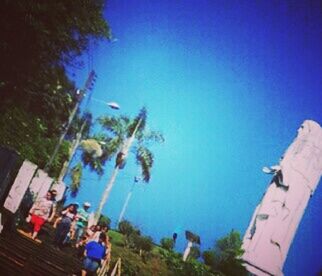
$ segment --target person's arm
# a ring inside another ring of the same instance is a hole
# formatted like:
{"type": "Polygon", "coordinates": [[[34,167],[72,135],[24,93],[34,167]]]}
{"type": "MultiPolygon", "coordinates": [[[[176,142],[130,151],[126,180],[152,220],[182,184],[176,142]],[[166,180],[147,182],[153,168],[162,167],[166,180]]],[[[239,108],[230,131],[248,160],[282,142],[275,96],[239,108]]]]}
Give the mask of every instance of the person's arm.
{"type": "Polygon", "coordinates": [[[69,208],[67,208],[63,210],[62,209],[61,213],[63,216],[66,215],[69,210],[69,208]]]}
{"type": "Polygon", "coordinates": [[[55,215],[56,211],[56,204],[53,204],[51,214],[49,218],[48,217],[48,222],[51,222],[53,219],[55,215]]]}

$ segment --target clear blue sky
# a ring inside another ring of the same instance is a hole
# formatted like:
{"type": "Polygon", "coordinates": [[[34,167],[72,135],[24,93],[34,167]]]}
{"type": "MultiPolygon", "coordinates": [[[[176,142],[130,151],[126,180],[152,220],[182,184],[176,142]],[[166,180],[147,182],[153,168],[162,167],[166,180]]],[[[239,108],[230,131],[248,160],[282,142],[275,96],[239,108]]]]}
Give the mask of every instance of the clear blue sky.
{"type": "MultiPolygon", "coordinates": [[[[158,130],[164,134],[166,143],[151,147],[156,157],[150,184],[136,187],[125,217],[139,227],[144,234],[152,236],[157,243],[162,237],[171,236],[174,231],[179,231],[177,250],[183,252],[185,244],[184,230],[188,229],[200,235],[203,250],[213,246],[215,240],[225,235],[232,229],[239,230],[243,236],[253,212],[270,182],[270,177],[261,172],[263,166],[276,164],[283,153],[295,137],[297,129],[305,119],[312,119],[322,124],[322,8],[321,1],[204,1],[175,1],[109,0],[105,15],[112,29],[116,41],[92,46],[93,66],[98,76],[93,97],[103,100],[119,102],[122,109],[118,111],[107,110],[103,105],[93,101],[89,107],[96,117],[107,112],[134,116],[144,104],[148,109],[148,124],[151,129],[158,130]]],[[[322,203],[322,185],[320,184],[309,205],[290,251],[284,270],[285,275],[315,275],[322,267],[322,203]]],[[[137,170],[131,159],[119,176],[104,211],[115,223],[137,170]]],[[[94,173],[86,173],[77,201],[90,200],[94,210],[112,168],[111,164],[106,167],[106,173],[100,180],[94,173]]],[[[88,70],[76,71],[78,80],[84,80],[88,70]]]]}

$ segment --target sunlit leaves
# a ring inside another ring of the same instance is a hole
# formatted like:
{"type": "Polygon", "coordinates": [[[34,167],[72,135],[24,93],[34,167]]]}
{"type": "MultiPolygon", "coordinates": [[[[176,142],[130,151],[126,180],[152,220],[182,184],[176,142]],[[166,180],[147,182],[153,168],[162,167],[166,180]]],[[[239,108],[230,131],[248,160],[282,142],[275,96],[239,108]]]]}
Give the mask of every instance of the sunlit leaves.
{"type": "Polygon", "coordinates": [[[76,197],[77,193],[78,193],[80,186],[82,174],[82,165],[83,164],[79,163],[74,167],[72,168],[71,173],[72,182],[70,186],[71,195],[74,197],[76,197]]]}
{"type": "Polygon", "coordinates": [[[153,165],[153,156],[152,152],[148,149],[144,147],[141,146],[137,149],[136,154],[136,159],[142,170],[142,177],[143,181],[148,182],[149,182],[151,176],[150,172],[153,165]]]}

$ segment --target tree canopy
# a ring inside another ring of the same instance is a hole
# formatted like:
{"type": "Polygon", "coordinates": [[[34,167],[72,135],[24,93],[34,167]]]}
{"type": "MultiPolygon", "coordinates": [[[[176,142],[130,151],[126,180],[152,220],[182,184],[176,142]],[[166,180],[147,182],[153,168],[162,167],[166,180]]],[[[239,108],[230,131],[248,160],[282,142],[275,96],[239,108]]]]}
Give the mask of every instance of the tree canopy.
{"type": "Polygon", "coordinates": [[[242,261],[240,258],[243,253],[242,247],[242,241],[239,232],[232,230],[229,234],[222,238],[217,240],[214,248],[203,252],[203,258],[205,263],[211,267],[214,272],[220,271],[226,275],[247,275],[246,268],[242,265],[242,261]]]}
{"type": "MultiPolygon", "coordinates": [[[[1,58],[0,69],[0,111],[4,118],[0,122],[0,143],[16,150],[21,154],[22,158],[28,159],[43,168],[51,154],[64,125],[68,118],[69,114],[79,99],[77,95],[75,85],[66,74],[66,67],[81,66],[81,62],[77,58],[85,51],[92,40],[108,39],[110,35],[110,29],[103,17],[104,0],[47,1],[33,0],[27,1],[19,0],[15,1],[5,0],[1,2],[0,17],[0,54],[1,58]],[[21,125],[17,133],[9,129],[14,129],[21,125]],[[22,133],[24,128],[26,134],[22,133]]],[[[68,153],[68,144],[66,144],[55,159],[49,174],[56,176],[59,172],[59,168],[68,153]]]]}

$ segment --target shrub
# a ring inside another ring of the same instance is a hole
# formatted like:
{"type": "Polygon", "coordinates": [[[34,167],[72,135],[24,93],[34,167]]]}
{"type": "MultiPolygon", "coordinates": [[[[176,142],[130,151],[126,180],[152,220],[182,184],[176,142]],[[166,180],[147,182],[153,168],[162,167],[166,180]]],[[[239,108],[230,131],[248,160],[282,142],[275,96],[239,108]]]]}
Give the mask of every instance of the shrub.
{"type": "Polygon", "coordinates": [[[173,250],[174,246],[174,242],[173,239],[165,237],[166,238],[162,238],[160,242],[161,247],[165,249],[170,251],[173,250]]]}
{"type": "Polygon", "coordinates": [[[153,241],[151,237],[147,236],[143,236],[135,235],[134,243],[136,248],[140,250],[142,250],[146,252],[150,252],[152,250],[153,246],[153,241]]]}
{"type": "Polygon", "coordinates": [[[111,219],[106,216],[102,215],[101,215],[99,219],[98,224],[102,226],[106,226],[109,230],[110,229],[111,219]]]}
{"type": "Polygon", "coordinates": [[[135,233],[135,229],[129,221],[125,220],[121,222],[120,222],[118,226],[120,233],[121,233],[126,236],[129,237],[134,231],[135,233]]]}

